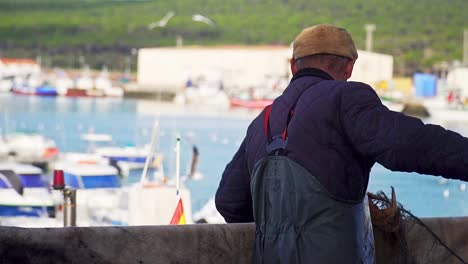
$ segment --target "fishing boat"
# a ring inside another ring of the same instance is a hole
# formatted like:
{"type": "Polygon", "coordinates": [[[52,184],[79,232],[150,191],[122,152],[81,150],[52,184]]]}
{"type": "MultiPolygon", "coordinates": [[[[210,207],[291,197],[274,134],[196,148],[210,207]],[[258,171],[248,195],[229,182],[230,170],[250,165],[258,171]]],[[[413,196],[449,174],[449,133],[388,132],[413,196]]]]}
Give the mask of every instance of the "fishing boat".
{"type": "Polygon", "coordinates": [[[24,85],[14,85],[12,89],[11,90],[12,93],[18,95],[36,95],[36,90],[35,88],[24,85]]]}
{"type": "Polygon", "coordinates": [[[94,86],[92,78],[90,76],[90,71],[89,67],[85,65],[85,66],[82,71],[80,76],[75,80],[75,83],[73,87],[67,89],[66,93],[65,95],[69,97],[84,97],[88,96],[88,92],[92,90],[94,86]]]}
{"type": "MultiPolygon", "coordinates": [[[[122,147],[112,146],[108,146],[113,140],[111,135],[107,134],[96,134],[92,129],[86,134],[81,135],[81,139],[87,142],[87,152],[76,152],[62,153],[53,167],[58,168],[63,166],[63,164],[88,165],[110,165],[116,168],[122,177],[127,177],[134,170],[139,170],[143,169],[149,149],[148,146],[141,147],[133,146],[126,146],[122,147]]],[[[150,168],[154,169],[162,165],[162,156],[159,152],[151,162],[150,168]]]]}
{"type": "Polygon", "coordinates": [[[165,176],[161,168],[155,176],[149,178],[148,171],[149,165],[153,159],[155,151],[155,143],[158,136],[158,125],[153,128],[152,138],[141,177],[139,182],[127,187],[121,188],[118,198],[112,202],[115,204],[111,207],[94,210],[91,218],[102,223],[106,223],[110,225],[120,224],[121,225],[164,225],[178,223],[192,223],[191,208],[191,198],[190,191],[184,187],[183,183],[180,178],[180,140],[178,139],[176,145],[176,174],[171,182],[165,176]]]}
{"type": "Polygon", "coordinates": [[[80,76],[76,79],[75,86],[67,89],[66,96],[75,97],[122,97],[124,93],[122,88],[113,86],[111,81],[108,76],[108,72],[106,67],[104,67],[100,74],[95,79],[91,78],[89,67],[85,66],[80,76]]]}
{"type": "Polygon", "coordinates": [[[77,222],[78,226],[83,226],[100,225],[94,221],[92,216],[98,212],[105,212],[105,214],[113,210],[117,207],[118,201],[122,191],[120,179],[117,169],[109,165],[87,164],[67,164],[63,163],[55,169],[62,169],[64,173],[65,184],[68,188],[77,190],[76,210],[77,216],[77,222]]]}
{"type": "Polygon", "coordinates": [[[78,165],[72,164],[68,166],[62,164],[65,178],[66,185],[72,188],[77,189],[89,189],[112,188],[121,188],[120,180],[117,169],[109,165],[98,165],[92,164],[78,165]]]}
{"type": "Polygon", "coordinates": [[[32,164],[40,167],[44,169],[48,167],[49,163],[54,161],[58,158],[59,151],[54,141],[41,135],[37,134],[15,133],[3,135],[0,141],[0,159],[32,164]]]}
{"type": "Polygon", "coordinates": [[[1,225],[5,221],[4,217],[17,217],[21,216],[28,217],[51,217],[55,215],[55,206],[58,202],[55,202],[46,182],[42,175],[41,169],[35,166],[16,163],[0,163],[0,211],[1,225]]]}
{"type": "Polygon", "coordinates": [[[55,87],[52,86],[47,82],[42,85],[36,88],[35,91],[35,95],[42,96],[57,96],[58,94],[58,93],[55,87]]]}
{"type": "MultiPolygon", "coordinates": [[[[96,148],[94,153],[106,159],[108,159],[108,163],[118,168],[120,174],[125,177],[129,175],[132,170],[140,170],[144,167],[149,151],[149,146],[141,147],[127,146],[125,147],[104,147],[96,148]]],[[[162,166],[162,161],[163,157],[161,153],[157,153],[151,161],[150,166],[152,168],[158,168],[162,166]]]]}
{"type": "MultiPolygon", "coordinates": [[[[125,177],[129,175],[132,170],[139,170],[143,169],[146,159],[150,150],[148,146],[139,147],[137,146],[126,146],[122,147],[110,146],[103,146],[103,144],[109,144],[112,140],[112,136],[107,134],[97,134],[91,129],[90,132],[81,136],[81,139],[88,142],[88,152],[91,159],[95,161],[97,157],[107,160],[107,164],[111,165],[117,168],[120,174],[125,177]]],[[[157,153],[151,161],[150,166],[152,168],[156,168],[162,165],[162,154],[157,153]]],[[[97,163],[103,163],[101,161],[97,163]]]]}
{"type": "Polygon", "coordinates": [[[159,126],[157,122],[153,128],[152,139],[150,145],[150,151],[147,157],[144,169],[141,175],[140,182],[132,186],[128,192],[128,223],[132,225],[160,225],[193,223],[192,219],[191,204],[191,194],[189,190],[185,188],[180,176],[180,137],[177,137],[175,152],[175,174],[172,181],[168,181],[166,176],[161,179],[157,177],[152,180],[147,175],[149,164],[152,159],[155,148],[155,143],[158,136],[159,126]]]}
{"type": "Polygon", "coordinates": [[[26,95],[47,96],[57,96],[58,94],[57,89],[48,82],[49,81],[44,80],[42,76],[38,75],[33,75],[35,76],[30,76],[24,80],[20,78],[15,79],[14,83],[11,90],[13,94],[22,95],[26,95]]]}
{"type": "Polygon", "coordinates": [[[126,146],[128,147],[102,147],[96,149],[95,153],[106,158],[108,158],[112,161],[119,162],[126,162],[138,164],[141,164],[140,168],[143,168],[149,149],[148,147],[140,148],[132,147],[126,146]]]}
{"type": "MultiPolygon", "coordinates": [[[[127,225],[154,225],[169,224],[177,204],[176,197],[177,189],[175,185],[169,185],[161,181],[149,181],[142,184],[138,183],[130,186],[122,186],[120,180],[117,169],[114,167],[106,165],[63,165],[65,183],[69,189],[77,189],[76,210],[77,217],[76,221],[78,226],[127,225]]],[[[191,223],[191,207],[190,192],[182,186],[179,190],[179,196],[183,197],[184,201],[184,207],[187,223],[191,223]]]]}

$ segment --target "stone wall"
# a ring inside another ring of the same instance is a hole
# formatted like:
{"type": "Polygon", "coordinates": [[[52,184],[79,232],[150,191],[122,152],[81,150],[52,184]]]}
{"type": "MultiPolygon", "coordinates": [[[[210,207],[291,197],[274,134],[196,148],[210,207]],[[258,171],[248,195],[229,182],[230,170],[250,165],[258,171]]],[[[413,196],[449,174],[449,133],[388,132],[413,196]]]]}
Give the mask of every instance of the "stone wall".
{"type": "MultiPolygon", "coordinates": [[[[143,263],[250,263],[255,235],[253,224],[240,224],[218,225],[201,224],[197,225],[175,226],[102,227],[50,228],[27,229],[12,227],[0,227],[0,263],[143,263]]],[[[444,241],[459,254],[468,260],[468,217],[466,218],[438,218],[424,219],[425,223],[444,241]]],[[[434,245],[433,241],[426,236],[421,226],[406,223],[408,248],[408,263],[426,263],[430,255],[442,249],[434,245]]],[[[377,263],[402,263],[401,252],[393,236],[384,236],[379,230],[375,230],[376,253],[377,263]]],[[[440,259],[432,259],[430,263],[462,263],[454,258],[447,255],[440,259]]]]}

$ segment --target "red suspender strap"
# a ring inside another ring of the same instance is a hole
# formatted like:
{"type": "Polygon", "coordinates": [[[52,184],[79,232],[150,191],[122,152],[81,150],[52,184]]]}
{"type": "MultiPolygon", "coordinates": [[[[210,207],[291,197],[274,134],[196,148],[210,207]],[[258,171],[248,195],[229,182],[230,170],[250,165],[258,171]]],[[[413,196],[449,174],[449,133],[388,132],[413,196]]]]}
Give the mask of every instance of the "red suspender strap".
{"type": "MultiPolygon", "coordinates": [[[[264,122],[264,130],[265,134],[267,137],[269,136],[268,131],[269,115],[270,117],[271,109],[272,105],[268,105],[265,109],[264,122]]],[[[291,109],[290,113],[289,114],[287,124],[288,125],[290,120],[294,114],[294,109],[291,109]]],[[[287,126],[286,127],[283,131],[282,136],[283,139],[286,139],[287,133],[287,126]]]]}
{"type": "Polygon", "coordinates": [[[266,136],[268,137],[268,126],[269,118],[271,110],[272,105],[268,105],[265,109],[264,122],[264,131],[266,136]]]}
{"type": "Polygon", "coordinates": [[[283,140],[285,140],[287,136],[287,127],[289,123],[290,120],[294,114],[294,109],[291,109],[290,113],[289,114],[287,123],[286,127],[283,132],[282,135],[283,140]]]}
{"type": "Polygon", "coordinates": [[[287,128],[285,128],[282,134],[282,139],[285,140],[287,135],[287,128]]]}

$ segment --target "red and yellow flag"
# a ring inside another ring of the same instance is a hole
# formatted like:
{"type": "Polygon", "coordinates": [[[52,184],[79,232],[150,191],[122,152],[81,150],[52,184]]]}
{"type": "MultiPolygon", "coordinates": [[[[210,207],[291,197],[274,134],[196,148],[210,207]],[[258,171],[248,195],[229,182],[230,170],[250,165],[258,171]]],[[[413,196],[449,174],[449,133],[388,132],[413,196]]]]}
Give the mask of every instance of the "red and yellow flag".
{"type": "Polygon", "coordinates": [[[182,198],[179,198],[179,201],[176,208],[173,216],[170,222],[171,225],[179,225],[186,224],[186,220],[183,207],[182,198]]]}

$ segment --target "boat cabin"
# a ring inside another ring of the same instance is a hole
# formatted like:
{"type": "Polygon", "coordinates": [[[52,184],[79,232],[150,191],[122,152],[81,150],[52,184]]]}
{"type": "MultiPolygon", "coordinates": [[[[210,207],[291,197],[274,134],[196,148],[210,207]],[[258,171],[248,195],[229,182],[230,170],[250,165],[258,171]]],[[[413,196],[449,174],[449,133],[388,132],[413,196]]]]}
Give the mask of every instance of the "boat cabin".
{"type": "MultiPolygon", "coordinates": [[[[42,172],[40,168],[30,165],[14,163],[0,163],[0,175],[2,171],[11,171],[18,176],[21,181],[23,188],[43,188],[47,187],[45,179],[43,179],[42,172]]],[[[5,174],[0,177],[0,188],[11,188],[11,184],[7,178],[5,174]]]]}
{"type": "Polygon", "coordinates": [[[45,179],[43,178],[41,169],[37,167],[30,165],[15,163],[0,163],[0,217],[12,217],[25,216],[30,217],[53,216],[55,213],[55,204],[51,194],[48,189],[45,179]]]}
{"type": "Polygon", "coordinates": [[[65,183],[68,187],[79,189],[87,189],[110,188],[120,188],[121,184],[117,169],[115,167],[104,165],[72,165],[63,169],[64,173],[65,183]]]}

